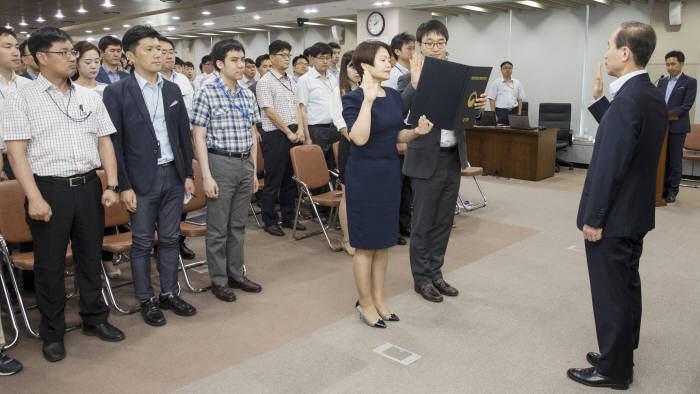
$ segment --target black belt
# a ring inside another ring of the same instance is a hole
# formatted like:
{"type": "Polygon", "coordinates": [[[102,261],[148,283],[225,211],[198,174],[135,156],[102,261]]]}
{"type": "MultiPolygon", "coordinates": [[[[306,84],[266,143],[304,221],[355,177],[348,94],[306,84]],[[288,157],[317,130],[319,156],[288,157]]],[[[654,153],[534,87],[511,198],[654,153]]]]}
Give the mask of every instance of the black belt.
{"type": "Polygon", "coordinates": [[[443,152],[454,152],[458,150],[457,144],[453,146],[449,147],[440,147],[440,151],[443,152]]]}
{"type": "Polygon", "coordinates": [[[251,153],[250,151],[244,152],[233,152],[221,150],[213,148],[208,148],[208,152],[214,154],[228,157],[239,158],[244,160],[249,158],[251,153]]]}
{"type": "Polygon", "coordinates": [[[334,124],[330,123],[326,124],[319,124],[309,125],[309,127],[327,128],[330,128],[335,129],[335,128],[334,124]]]}
{"type": "Polygon", "coordinates": [[[158,165],[161,167],[167,167],[173,165],[174,165],[174,161],[171,161],[166,163],[160,164],[158,165]]]}
{"type": "MultiPolygon", "coordinates": [[[[298,129],[298,125],[296,124],[291,124],[287,126],[292,132],[296,133],[296,132],[298,129]]],[[[278,131],[278,130],[281,131],[280,129],[275,129],[271,130],[263,130],[267,132],[278,131]]]]}
{"type": "Polygon", "coordinates": [[[72,188],[81,186],[86,184],[93,179],[97,178],[96,170],[93,170],[87,173],[77,175],[70,177],[61,177],[43,176],[39,176],[35,175],[35,179],[38,181],[48,182],[53,183],[65,185],[72,188]]]}

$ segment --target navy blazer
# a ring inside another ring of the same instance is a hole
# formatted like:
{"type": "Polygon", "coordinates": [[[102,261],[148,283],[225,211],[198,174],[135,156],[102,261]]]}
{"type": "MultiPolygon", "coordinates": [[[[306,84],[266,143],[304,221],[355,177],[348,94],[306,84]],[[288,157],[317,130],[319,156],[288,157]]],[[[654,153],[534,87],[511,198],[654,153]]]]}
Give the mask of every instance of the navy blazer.
{"type": "MultiPolygon", "coordinates": [[[[123,190],[133,189],[137,194],[146,194],[152,187],[158,166],[158,143],[150,114],[146,106],[141,90],[135,77],[130,76],[108,86],[104,91],[103,100],[112,121],[116,129],[116,133],[111,135],[117,159],[119,187],[123,190]]],[[[174,164],[180,179],[184,182],[185,178],[193,178],[192,158],[193,154],[189,121],[184,101],[178,85],[164,79],[162,90],[162,100],[164,104],[165,116],[169,139],[174,155],[174,164]]]]}
{"type": "MultiPolygon", "coordinates": [[[[691,124],[689,116],[689,112],[693,105],[697,94],[697,80],[684,74],[681,74],[669,98],[667,105],[668,111],[680,117],[675,121],[670,121],[669,128],[669,133],[678,134],[689,133],[691,124]]],[[[665,97],[669,81],[669,77],[659,80],[658,88],[665,97]]]]}
{"type": "MultiPolygon", "coordinates": [[[[112,83],[107,73],[101,65],[98,74],[95,79],[98,82],[106,84],[110,84],[112,83]]],[[[130,73],[123,71],[117,71],[118,77],[119,75],[120,80],[130,77],[130,73]]]]}
{"type": "Polygon", "coordinates": [[[590,106],[589,110],[599,123],[592,157],[583,188],[577,219],[577,228],[582,229],[584,224],[603,229],[602,236],[608,238],[619,238],[644,234],[655,227],[655,197],[657,169],[668,120],[664,97],[651,82],[647,73],[630,78],[621,88],[611,104],[605,97],[590,106]]]}

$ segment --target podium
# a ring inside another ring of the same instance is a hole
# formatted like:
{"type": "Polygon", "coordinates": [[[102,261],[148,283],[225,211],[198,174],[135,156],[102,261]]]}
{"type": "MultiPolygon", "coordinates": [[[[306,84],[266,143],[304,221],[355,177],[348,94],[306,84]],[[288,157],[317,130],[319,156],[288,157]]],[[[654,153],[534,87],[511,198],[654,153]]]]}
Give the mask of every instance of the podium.
{"type": "MultiPolygon", "coordinates": [[[[668,147],[668,136],[669,134],[670,122],[666,129],[664,141],[658,165],[657,174],[656,190],[655,205],[657,207],[662,206],[666,206],[667,204],[663,199],[663,190],[665,175],[665,169],[666,159],[668,147]]],[[[669,122],[674,121],[680,119],[675,114],[669,113],[668,116],[669,122]]]]}

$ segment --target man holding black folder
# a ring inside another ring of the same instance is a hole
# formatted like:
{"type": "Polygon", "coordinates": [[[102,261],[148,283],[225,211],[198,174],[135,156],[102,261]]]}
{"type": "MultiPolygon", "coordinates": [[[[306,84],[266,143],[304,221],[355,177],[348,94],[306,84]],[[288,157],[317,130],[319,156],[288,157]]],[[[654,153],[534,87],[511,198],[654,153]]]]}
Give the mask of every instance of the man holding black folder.
{"type": "MultiPolygon", "coordinates": [[[[415,284],[414,289],[425,299],[434,302],[443,302],[442,295],[457,296],[459,291],[444,281],[441,271],[453,221],[455,203],[457,199],[461,176],[461,168],[467,167],[466,137],[464,132],[434,128],[431,132],[417,138],[408,144],[407,150],[402,171],[404,175],[411,177],[413,192],[413,225],[411,235],[410,263],[415,284]]],[[[447,54],[446,46],[449,36],[446,26],[437,20],[431,20],[419,26],[416,34],[418,50],[411,61],[411,71],[401,76],[398,81],[398,88],[402,95],[404,113],[408,112],[415,98],[423,63],[422,56],[446,60],[447,54]]],[[[477,110],[483,110],[486,103],[486,95],[482,95],[474,105],[477,110]]]]}

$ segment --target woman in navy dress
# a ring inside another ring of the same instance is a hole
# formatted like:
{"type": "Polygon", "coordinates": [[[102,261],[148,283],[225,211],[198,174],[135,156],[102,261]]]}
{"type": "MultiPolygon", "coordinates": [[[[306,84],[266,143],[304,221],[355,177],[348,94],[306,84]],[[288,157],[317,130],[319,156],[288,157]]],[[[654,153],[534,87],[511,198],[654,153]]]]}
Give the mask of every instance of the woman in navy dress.
{"type": "Polygon", "coordinates": [[[354,51],[352,63],[362,79],[361,88],[342,96],[343,114],[351,141],[350,154],[345,171],[346,193],[350,245],[356,249],[354,257],[354,274],[359,296],[356,306],[363,321],[370,326],[384,328],[384,321],[399,321],[398,317],[390,311],[384,302],[384,283],[388,262],[388,248],[395,245],[397,240],[400,193],[400,163],[396,146],[396,142],[408,142],[420,135],[427,134],[434,125],[422,116],[416,129],[405,129],[402,113],[401,95],[395,89],[381,87],[381,82],[389,79],[391,67],[389,46],[380,42],[362,42],[354,51]]]}

